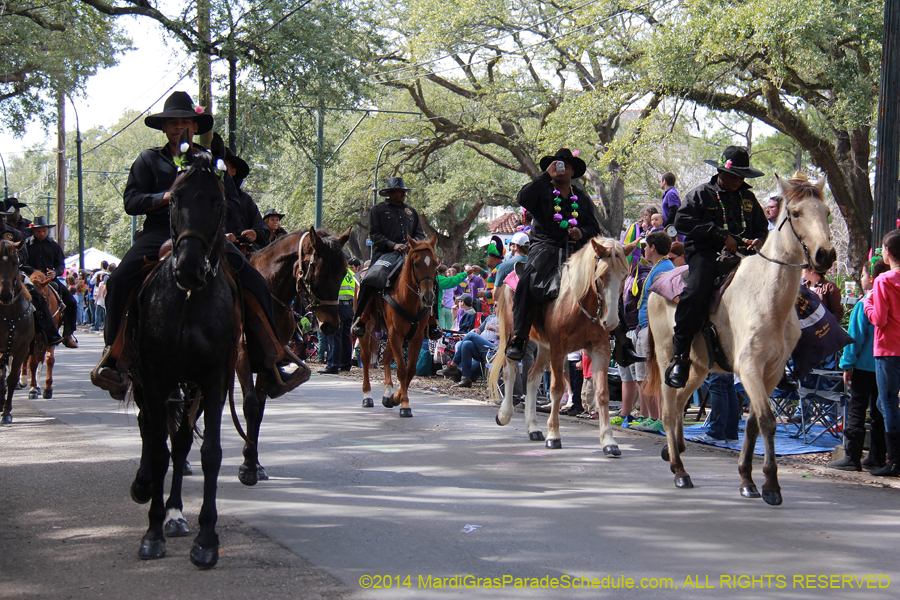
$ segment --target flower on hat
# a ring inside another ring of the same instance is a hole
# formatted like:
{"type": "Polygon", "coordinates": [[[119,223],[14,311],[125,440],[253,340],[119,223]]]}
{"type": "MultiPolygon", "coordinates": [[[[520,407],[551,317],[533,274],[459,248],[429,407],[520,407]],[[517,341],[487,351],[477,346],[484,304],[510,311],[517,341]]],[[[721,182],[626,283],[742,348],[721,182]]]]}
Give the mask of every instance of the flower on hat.
{"type": "Polygon", "coordinates": [[[202,114],[205,112],[204,107],[198,105],[198,106],[195,107],[194,110],[197,114],[202,114]]]}
{"type": "Polygon", "coordinates": [[[578,156],[580,152],[579,150],[576,150],[572,151],[573,156],[578,156]]]}
{"type": "Polygon", "coordinates": [[[725,162],[724,168],[728,169],[731,168],[732,164],[732,160],[730,159],[725,162]]]}

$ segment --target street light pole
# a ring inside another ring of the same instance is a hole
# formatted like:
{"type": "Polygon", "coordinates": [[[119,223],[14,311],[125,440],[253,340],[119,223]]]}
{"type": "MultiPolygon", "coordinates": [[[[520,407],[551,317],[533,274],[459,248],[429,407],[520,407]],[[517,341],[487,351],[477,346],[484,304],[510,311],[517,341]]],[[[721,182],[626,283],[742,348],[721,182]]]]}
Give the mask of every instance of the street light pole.
{"type": "MultiPolygon", "coordinates": [[[[76,107],[74,101],[69,97],[70,104],[72,105],[76,118],[76,143],[77,165],[78,205],[78,222],[79,244],[79,269],[84,270],[84,215],[83,190],[82,139],[80,133],[80,124],[76,107]]],[[[60,226],[64,226],[64,210],[58,219],[62,222],[60,226]]]]}
{"type": "MultiPolygon", "coordinates": [[[[390,143],[401,142],[405,145],[410,146],[414,146],[418,144],[418,139],[414,138],[399,138],[386,141],[381,147],[377,157],[374,172],[373,195],[373,208],[378,202],[378,172],[381,158],[385,149],[390,143]]],[[[370,260],[373,255],[374,248],[370,245],[370,260]]]]}

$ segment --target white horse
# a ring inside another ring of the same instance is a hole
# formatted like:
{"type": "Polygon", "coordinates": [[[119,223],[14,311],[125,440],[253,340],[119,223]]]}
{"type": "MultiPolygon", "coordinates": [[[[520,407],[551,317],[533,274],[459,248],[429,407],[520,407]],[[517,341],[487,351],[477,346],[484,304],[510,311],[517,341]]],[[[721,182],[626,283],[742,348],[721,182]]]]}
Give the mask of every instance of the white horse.
{"type": "MultiPolygon", "coordinates": [[[[612,434],[608,406],[607,366],[610,362],[609,332],[618,326],[618,304],[628,272],[626,257],[634,251],[637,241],[624,247],[616,240],[596,237],[568,259],[563,270],[558,298],[545,306],[543,327],[533,326],[529,336],[538,346],[537,356],[527,376],[525,408],[527,431],[532,441],[545,441],[536,420],[536,395],[539,381],[549,361],[551,369],[551,391],[552,409],[548,422],[547,448],[558,449],[562,448],[559,427],[559,406],[568,372],[567,353],[584,349],[589,352],[594,366],[593,385],[599,416],[600,441],[605,454],[615,456],[621,454],[612,434]]],[[[497,398],[500,365],[504,363],[505,395],[495,421],[501,426],[509,423],[513,413],[513,390],[519,362],[505,358],[508,337],[512,329],[513,318],[512,309],[514,292],[507,286],[502,286],[496,296],[495,309],[500,325],[499,348],[490,370],[489,388],[497,398]]]]}
{"type": "MultiPolygon", "coordinates": [[[[782,501],[774,449],[775,419],[768,400],[783,373],[784,366],[800,336],[800,328],[795,306],[803,267],[827,271],[837,256],[831,243],[828,220],[829,210],[823,200],[824,179],[814,184],[800,176],[785,182],[776,176],[783,192],[784,200],[777,227],[771,231],[760,253],[746,258],[742,261],[711,320],[717,331],[722,348],[750,399],[751,409],[739,462],[739,473],[742,479],[740,492],[743,497],[759,498],[760,494],[751,478],[753,452],[758,434],[762,433],[765,445],[763,500],[770,505],[779,505],[782,501]]],[[[667,445],[662,454],[663,460],[669,460],[677,488],[693,488],[690,477],[684,469],[680,456],[685,449],[683,430],[683,409],[687,401],[707,377],[709,361],[705,343],[701,334],[696,334],[691,347],[692,364],[686,388],[676,389],[661,384],[660,373],[665,370],[673,355],[672,345],[675,304],[653,293],[649,300],[650,349],[648,359],[650,375],[645,387],[650,394],[662,389],[664,426],[667,433],[667,445]]],[[[712,371],[723,372],[717,363],[712,371]]]]}

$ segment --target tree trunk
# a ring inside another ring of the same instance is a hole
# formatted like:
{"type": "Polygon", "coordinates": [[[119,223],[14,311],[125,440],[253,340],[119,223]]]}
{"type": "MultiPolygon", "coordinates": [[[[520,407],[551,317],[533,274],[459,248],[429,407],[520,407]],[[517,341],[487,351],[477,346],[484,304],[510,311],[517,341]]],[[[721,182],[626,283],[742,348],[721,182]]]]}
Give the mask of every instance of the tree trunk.
{"type": "MultiPolygon", "coordinates": [[[[63,92],[59,90],[57,97],[58,152],[57,157],[57,227],[56,235],[57,241],[64,250],[65,246],[65,223],[64,219],[65,211],[65,193],[67,176],[66,161],[65,103],[65,96],[63,92]]],[[[48,203],[48,213],[46,217],[49,222],[51,218],[48,203]]]]}
{"type": "MultiPolygon", "coordinates": [[[[202,42],[208,45],[200,50],[197,57],[199,87],[198,104],[204,108],[206,112],[212,113],[211,68],[211,62],[208,47],[210,40],[210,0],[197,0],[198,32],[202,42]]],[[[208,148],[211,144],[213,132],[211,131],[205,134],[198,136],[200,144],[208,148]]]]}

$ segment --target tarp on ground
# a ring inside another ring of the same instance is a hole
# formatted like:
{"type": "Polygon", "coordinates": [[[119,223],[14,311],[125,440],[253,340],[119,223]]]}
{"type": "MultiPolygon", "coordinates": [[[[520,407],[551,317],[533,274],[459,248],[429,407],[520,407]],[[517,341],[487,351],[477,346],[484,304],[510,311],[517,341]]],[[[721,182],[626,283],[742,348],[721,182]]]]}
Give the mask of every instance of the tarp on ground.
{"type": "MultiPolygon", "coordinates": [[[[101,261],[106,261],[111,264],[113,263],[118,264],[121,260],[117,257],[104,251],[91,247],[84,250],[84,261],[85,269],[90,270],[100,268],[101,261]]],[[[79,267],[79,256],[77,253],[65,259],[65,266],[67,270],[77,270],[79,267]]]]}

